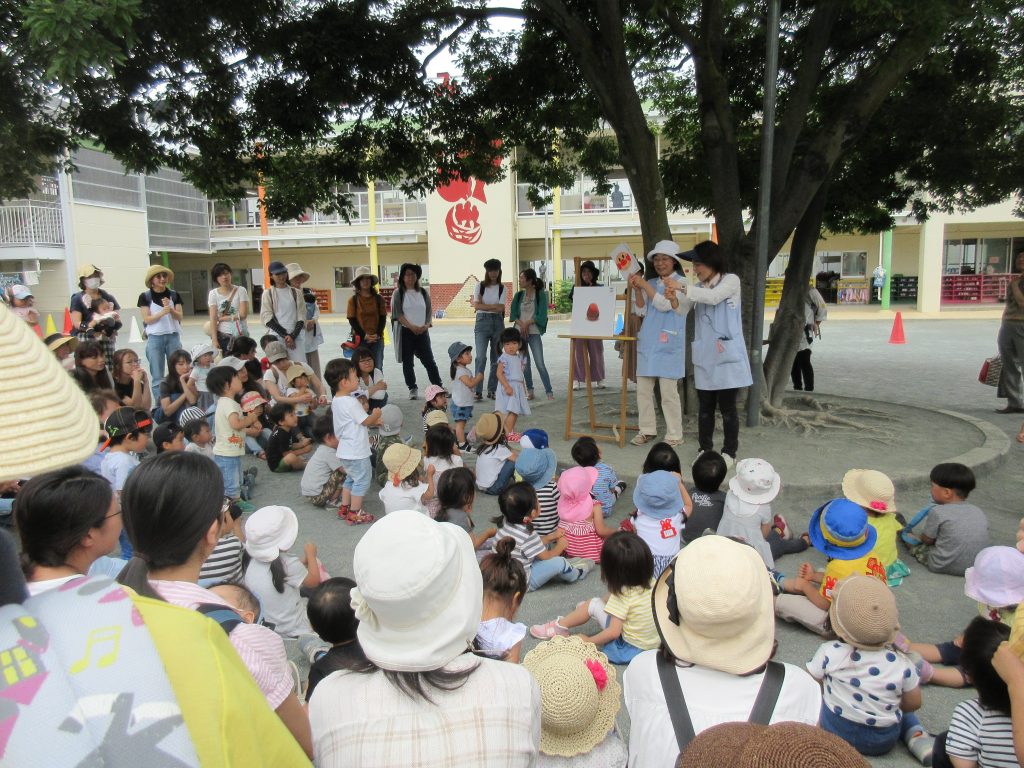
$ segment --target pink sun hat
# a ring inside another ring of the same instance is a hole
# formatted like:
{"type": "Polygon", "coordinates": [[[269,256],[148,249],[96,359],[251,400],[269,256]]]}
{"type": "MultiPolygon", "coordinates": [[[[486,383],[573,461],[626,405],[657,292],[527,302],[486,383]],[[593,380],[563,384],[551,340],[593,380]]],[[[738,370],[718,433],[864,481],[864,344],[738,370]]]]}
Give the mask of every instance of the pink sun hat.
{"type": "Polygon", "coordinates": [[[591,495],[591,491],[598,477],[598,470],[593,467],[572,467],[561,474],[557,484],[560,496],[558,503],[558,514],[560,519],[567,522],[580,522],[591,518],[595,502],[591,495]]]}

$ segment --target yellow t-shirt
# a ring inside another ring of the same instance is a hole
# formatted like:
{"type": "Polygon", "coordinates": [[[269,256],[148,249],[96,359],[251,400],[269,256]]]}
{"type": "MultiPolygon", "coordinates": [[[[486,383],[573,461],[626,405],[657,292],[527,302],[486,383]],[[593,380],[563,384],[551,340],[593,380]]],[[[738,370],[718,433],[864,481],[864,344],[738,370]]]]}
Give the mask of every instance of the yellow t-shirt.
{"type": "Polygon", "coordinates": [[[234,430],[231,426],[229,419],[230,414],[236,414],[240,417],[245,417],[238,402],[229,397],[219,397],[217,403],[215,414],[215,424],[217,438],[213,450],[214,455],[229,457],[240,457],[244,455],[244,441],[245,435],[244,431],[234,430]]]}
{"type": "Polygon", "coordinates": [[[621,594],[611,594],[605,607],[606,613],[623,621],[622,638],[634,646],[643,650],[658,648],[661,642],[654,621],[652,605],[652,585],[645,587],[636,586],[625,588],[621,594]]]}
{"type": "Polygon", "coordinates": [[[825,568],[820,590],[820,594],[831,601],[833,591],[837,583],[850,575],[859,574],[874,576],[884,583],[886,582],[886,571],[879,558],[872,551],[860,558],[852,560],[833,559],[828,562],[825,568]]]}
{"type": "Polygon", "coordinates": [[[898,559],[897,542],[898,533],[902,527],[898,519],[892,514],[873,515],[868,513],[868,522],[877,532],[876,544],[869,554],[878,558],[887,569],[892,564],[898,559]]]}

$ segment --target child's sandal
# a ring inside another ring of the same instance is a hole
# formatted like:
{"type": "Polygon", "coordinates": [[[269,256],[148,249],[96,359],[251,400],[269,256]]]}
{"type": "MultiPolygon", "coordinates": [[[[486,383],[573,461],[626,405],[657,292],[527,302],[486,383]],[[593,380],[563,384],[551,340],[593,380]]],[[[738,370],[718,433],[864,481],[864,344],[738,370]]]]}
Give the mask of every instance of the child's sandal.
{"type": "Polygon", "coordinates": [[[372,524],[375,520],[374,515],[359,511],[357,512],[352,512],[351,515],[352,524],[372,524]]]}

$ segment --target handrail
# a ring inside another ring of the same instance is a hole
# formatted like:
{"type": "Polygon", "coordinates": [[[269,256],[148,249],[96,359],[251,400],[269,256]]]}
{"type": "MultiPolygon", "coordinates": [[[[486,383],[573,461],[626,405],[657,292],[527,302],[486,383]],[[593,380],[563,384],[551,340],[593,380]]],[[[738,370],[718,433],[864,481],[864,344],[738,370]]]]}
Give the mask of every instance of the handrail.
{"type": "Polygon", "coordinates": [[[26,202],[0,205],[0,246],[11,245],[29,245],[63,247],[64,239],[61,211],[58,204],[30,200],[26,202]]]}

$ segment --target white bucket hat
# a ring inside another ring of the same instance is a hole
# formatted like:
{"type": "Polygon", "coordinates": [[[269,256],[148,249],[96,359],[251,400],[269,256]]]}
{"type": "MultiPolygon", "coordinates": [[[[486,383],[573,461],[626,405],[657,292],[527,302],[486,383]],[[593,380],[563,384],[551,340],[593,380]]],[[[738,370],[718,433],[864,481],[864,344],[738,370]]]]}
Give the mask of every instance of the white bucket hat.
{"type": "Polygon", "coordinates": [[[287,263],[286,268],[289,282],[298,277],[302,277],[308,281],[311,277],[309,273],[303,270],[297,262],[287,263]]]}
{"type": "Polygon", "coordinates": [[[670,240],[664,240],[656,243],[654,247],[647,253],[647,259],[653,260],[656,254],[660,254],[669,256],[679,265],[680,269],[684,269],[688,264],[684,259],[680,258],[680,248],[676,243],[670,240]]]}
{"type": "Polygon", "coordinates": [[[245,546],[247,552],[254,559],[260,562],[269,563],[276,559],[283,550],[288,550],[295,542],[298,531],[298,521],[294,512],[289,507],[275,505],[260,508],[246,520],[244,528],[246,537],[245,546]]]}
{"type": "Polygon", "coordinates": [[[766,504],[771,502],[779,493],[781,486],[781,478],[775,471],[771,464],[761,459],[754,458],[740,460],[736,465],[736,474],[729,482],[729,489],[742,501],[753,504],[766,504]]]}
{"type": "Polygon", "coordinates": [[[367,658],[383,670],[421,672],[440,669],[469,649],[478,629],[483,601],[482,578],[469,534],[455,524],[435,522],[421,512],[404,510],[390,513],[372,525],[356,546],[353,561],[354,578],[358,586],[351,591],[351,603],[359,621],[358,640],[367,658]]]}

